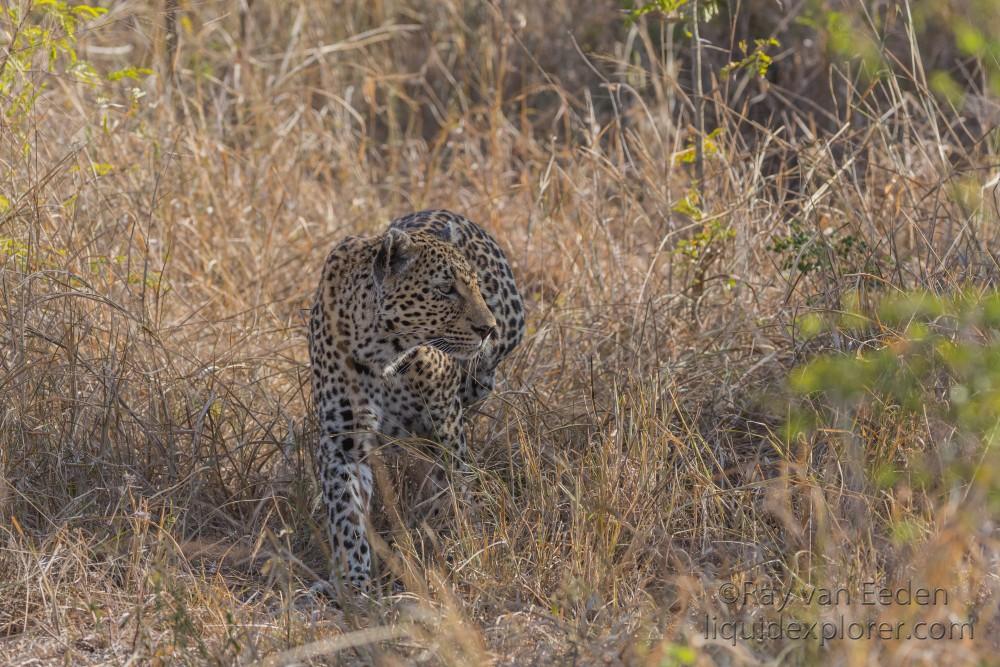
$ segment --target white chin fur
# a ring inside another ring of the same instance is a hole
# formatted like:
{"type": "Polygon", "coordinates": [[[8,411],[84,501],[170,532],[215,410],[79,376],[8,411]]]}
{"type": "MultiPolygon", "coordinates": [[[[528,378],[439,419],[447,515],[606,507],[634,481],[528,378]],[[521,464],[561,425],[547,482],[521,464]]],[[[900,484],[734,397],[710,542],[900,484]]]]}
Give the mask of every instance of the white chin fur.
{"type": "MultiPolygon", "coordinates": [[[[446,351],[446,354],[460,360],[468,360],[475,357],[487,348],[490,343],[489,338],[478,344],[452,348],[446,351]]],[[[383,377],[388,377],[397,373],[407,356],[421,344],[412,347],[406,350],[383,368],[381,372],[383,377]]]]}

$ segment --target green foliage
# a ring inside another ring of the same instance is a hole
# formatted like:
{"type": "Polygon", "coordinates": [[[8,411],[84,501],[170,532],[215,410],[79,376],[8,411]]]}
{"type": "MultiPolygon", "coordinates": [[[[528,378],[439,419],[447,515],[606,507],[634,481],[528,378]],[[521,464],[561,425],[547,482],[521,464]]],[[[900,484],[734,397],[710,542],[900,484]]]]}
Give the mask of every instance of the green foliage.
{"type": "Polygon", "coordinates": [[[965,91],[961,85],[946,71],[942,70],[934,70],[929,75],[928,83],[932,92],[957,107],[961,106],[965,97],[965,91]]]}
{"type": "Polygon", "coordinates": [[[153,73],[152,69],[130,66],[128,67],[111,72],[107,75],[107,79],[113,82],[120,81],[124,79],[132,79],[138,81],[143,79],[153,73]]]}
{"type": "MultiPolygon", "coordinates": [[[[884,332],[879,347],[850,355],[830,354],[819,357],[794,371],[789,378],[789,387],[800,396],[824,397],[835,406],[848,407],[874,402],[883,407],[896,406],[919,415],[934,415],[964,432],[993,444],[1000,435],[1000,342],[993,336],[1000,327],[1000,293],[965,293],[944,297],[924,292],[914,292],[883,299],[873,314],[866,315],[856,308],[846,310],[830,328],[855,330],[877,326],[884,332]]],[[[818,331],[814,321],[808,328],[813,332],[818,331]]]]}
{"type": "Polygon", "coordinates": [[[862,73],[868,77],[879,76],[887,71],[889,62],[904,55],[896,49],[892,58],[883,57],[887,46],[900,40],[910,41],[909,27],[924,60],[937,66],[928,71],[927,85],[937,96],[959,107],[964,103],[966,90],[982,81],[991,94],[1000,94],[1000,13],[995,0],[958,0],[943,3],[936,0],[915,0],[905,5],[890,5],[885,13],[874,13],[868,16],[843,8],[841,3],[834,3],[829,0],[810,0],[795,23],[813,30],[833,61],[855,61],[862,65],[862,73]],[[971,76],[973,60],[980,73],[971,76]]]}
{"type": "Polygon", "coordinates": [[[0,238],[0,255],[11,257],[22,261],[26,260],[29,249],[27,243],[19,239],[9,238],[0,238]]]}
{"type": "MultiPolygon", "coordinates": [[[[703,143],[703,156],[715,155],[720,152],[720,148],[717,142],[724,132],[724,128],[718,127],[706,136],[703,143]]],[[[696,148],[693,141],[689,141],[687,146],[682,150],[673,155],[673,161],[675,165],[688,164],[693,164],[696,159],[696,148]]]]}
{"type": "Polygon", "coordinates": [[[5,55],[0,64],[0,97],[5,101],[5,114],[9,122],[14,125],[29,114],[47,84],[33,75],[40,69],[48,73],[63,71],[81,82],[95,84],[98,78],[93,68],[87,63],[79,59],[76,49],[76,34],[80,25],[108,13],[106,9],[82,4],[72,6],[60,0],[36,0],[24,8],[12,6],[0,12],[0,34],[5,55]]]}
{"type": "MultiPolygon", "coordinates": [[[[125,274],[123,269],[128,266],[128,257],[124,255],[96,256],[85,259],[86,268],[82,275],[71,275],[68,282],[75,287],[86,287],[88,281],[105,279],[109,285],[124,279],[128,284],[144,284],[153,290],[168,289],[160,271],[132,271],[125,274]]],[[[24,240],[10,237],[0,237],[0,266],[12,260],[12,266],[23,273],[45,269],[58,270],[64,268],[64,263],[68,255],[67,251],[62,248],[39,245],[32,246],[24,240]]]]}
{"type": "MultiPolygon", "coordinates": [[[[661,15],[665,20],[675,22],[692,19],[690,10],[693,4],[690,0],[652,0],[637,5],[631,2],[624,3],[628,21],[633,22],[644,16],[655,13],[661,15]]],[[[721,4],[720,0],[701,0],[699,21],[708,21],[720,13],[721,4]]]]}
{"type": "Polygon", "coordinates": [[[780,42],[774,37],[767,39],[754,39],[754,50],[749,52],[747,43],[744,39],[739,42],[739,48],[744,57],[738,61],[732,61],[721,69],[720,73],[722,78],[726,79],[734,71],[745,69],[752,69],[761,78],[765,77],[773,61],[773,57],[766,52],[769,47],[780,47],[780,42]]]}
{"type": "Polygon", "coordinates": [[[848,15],[838,11],[827,11],[824,17],[825,31],[828,38],[828,44],[831,50],[838,54],[845,55],[855,53],[856,46],[855,42],[857,29],[848,15]]]}
{"type": "Polygon", "coordinates": [[[665,654],[662,658],[661,663],[661,667],[684,667],[696,664],[698,656],[696,652],[692,647],[680,644],[671,643],[666,647],[665,654]]]}
{"type": "Polygon", "coordinates": [[[716,219],[703,226],[701,230],[691,238],[679,240],[674,249],[675,254],[695,262],[713,254],[724,241],[735,237],[735,230],[716,219]]]}
{"type": "Polygon", "coordinates": [[[981,73],[975,76],[981,78],[987,91],[1000,96],[1000,17],[995,0],[958,0],[948,3],[934,2],[930,0],[919,0],[912,5],[913,20],[918,34],[918,41],[933,42],[933,48],[940,49],[944,46],[954,51],[965,61],[963,68],[937,69],[930,73],[928,82],[933,92],[957,106],[964,102],[971,62],[975,62],[981,73]]]}
{"type": "Polygon", "coordinates": [[[686,4],[687,6],[689,0],[653,0],[629,9],[629,18],[633,21],[641,17],[654,12],[658,12],[666,16],[676,16],[686,4]]]}
{"type": "MultiPolygon", "coordinates": [[[[46,75],[61,75],[95,89],[106,83],[91,64],[80,58],[77,49],[77,35],[81,26],[107,14],[106,8],[82,4],[71,5],[61,0],[35,0],[23,6],[14,5],[0,11],[0,45],[5,55],[0,62],[0,97],[9,128],[17,132],[34,109],[38,100],[48,87],[46,75]]],[[[111,83],[127,80],[139,81],[153,73],[149,68],[130,66],[109,73],[106,80],[111,83]]],[[[30,153],[30,143],[24,138],[22,145],[24,154],[30,153]]],[[[133,103],[142,95],[130,90],[129,97],[133,103]]]]}
{"type": "MultiPolygon", "coordinates": [[[[854,353],[825,353],[793,371],[787,378],[792,400],[783,406],[787,416],[782,435],[786,443],[812,442],[856,452],[855,480],[888,497],[906,497],[915,492],[932,503],[963,498],[968,510],[993,519],[1000,513],[1000,363],[1000,292],[967,292],[946,296],[914,291],[890,297],[864,310],[851,305],[844,312],[824,317],[811,317],[802,329],[846,331],[868,343],[854,353]]],[[[896,546],[914,549],[936,530],[923,516],[901,514],[884,523],[885,537],[896,546]]]]}
{"type": "Polygon", "coordinates": [[[703,219],[705,215],[700,207],[701,203],[700,195],[696,189],[691,189],[682,199],[673,204],[672,211],[679,213],[688,217],[694,221],[699,221],[703,219]]]}
{"type": "MultiPolygon", "coordinates": [[[[960,109],[965,102],[968,91],[983,88],[985,93],[1000,94],[1000,13],[995,0],[958,0],[944,4],[933,0],[915,0],[905,6],[891,4],[886,11],[868,14],[852,10],[830,0],[808,0],[787,30],[771,38],[739,42],[738,47],[741,57],[722,67],[719,73],[723,79],[736,71],[746,70],[764,78],[774,62],[769,48],[780,46],[779,39],[792,42],[791,49],[801,46],[806,37],[817,44],[831,63],[857,63],[863,78],[869,81],[889,74],[893,61],[910,56],[899,49],[913,37],[928,66],[926,86],[937,96],[960,109]]],[[[650,15],[657,15],[668,23],[689,27],[693,16],[691,0],[629,0],[622,3],[628,23],[650,15]]],[[[702,0],[698,20],[707,23],[720,14],[721,3],[716,0],[702,0]]]]}
{"type": "MultiPolygon", "coordinates": [[[[0,11],[0,107],[4,112],[5,127],[22,157],[31,156],[33,141],[30,122],[39,100],[47,92],[52,76],[82,84],[85,90],[97,90],[105,100],[112,98],[109,89],[113,83],[139,81],[153,73],[149,68],[130,66],[112,72],[104,79],[90,63],[80,58],[77,48],[77,37],[81,28],[106,14],[106,8],[84,4],[71,4],[62,0],[34,0],[3,6],[0,11]]],[[[17,207],[16,193],[0,194],[0,216],[17,207]]],[[[111,173],[113,166],[104,162],[91,162],[92,174],[99,177],[111,173]]],[[[144,92],[134,86],[124,91],[133,111],[144,92]]],[[[0,252],[18,258],[22,255],[0,244],[0,252]]],[[[101,128],[108,129],[107,109],[103,108],[100,122],[101,128]]]]}
{"type": "Polygon", "coordinates": [[[819,269],[830,268],[834,258],[846,261],[856,260],[868,252],[868,246],[865,241],[851,234],[845,234],[829,227],[822,235],[804,230],[798,221],[793,220],[789,226],[788,235],[775,235],[767,249],[779,256],[779,264],[783,271],[795,269],[802,273],[807,274],[819,269]]]}

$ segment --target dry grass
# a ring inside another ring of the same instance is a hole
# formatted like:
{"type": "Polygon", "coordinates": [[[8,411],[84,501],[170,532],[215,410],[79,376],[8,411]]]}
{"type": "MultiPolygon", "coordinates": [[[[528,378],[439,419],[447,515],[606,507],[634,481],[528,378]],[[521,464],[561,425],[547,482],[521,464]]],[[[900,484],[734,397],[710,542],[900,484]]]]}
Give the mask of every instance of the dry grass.
{"type": "MultiPolygon", "coordinates": [[[[990,507],[953,480],[936,486],[851,484],[851,441],[863,443],[862,470],[965,451],[953,429],[891,410],[854,413],[842,426],[785,444],[783,377],[818,346],[804,343],[792,323],[802,311],[839,308],[845,293],[867,302],[879,291],[993,284],[998,222],[976,199],[996,168],[995,146],[929,93],[910,59],[871,85],[848,65],[821,71],[838,104],[819,113],[784,88],[741,75],[723,84],[706,75],[710,126],[725,129],[705,158],[704,221],[678,207],[691,190],[692,169],[674,158],[692,141],[686,50],[665,51],[655,16],[628,27],[612,3],[353,2],[180,2],[175,39],[160,3],[127,0],[80,33],[79,53],[102,71],[147,64],[157,75],[91,89],[60,73],[31,75],[48,88],[22,126],[0,125],[0,192],[12,202],[0,219],[0,658],[3,664],[533,664],[756,664],[766,662],[868,664],[985,664],[995,657],[997,538],[990,507]],[[400,522],[385,522],[383,563],[406,587],[377,605],[342,611],[302,595],[326,562],[310,456],[315,434],[309,410],[304,316],[326,249],[343,235],[376,231],[396,214],[442,206],[478,219],[507,249],[529,308],[529,333],[473,427],[479,509],[461,508],[436,531],[404,504],[400,522]],[[794,601],[784,618],[976,621],[974,639],[943,641],[730,641],[704,637],[705,619],[753,621],[780,615],[775,606],[727,604],[718,596],[722,584],[858,588],[864,581],[909,582],[948,590],[948,606],[828,607],[794,601]],[[771,245],[795,224],[813,239],[793,252],[822,264],[803,274],[771,245]],[[732,231],[695,257],[676,248],[712,222],[732,231]],[[837,255],[837,242],[849,236],[865,244],[837,255]],[[132,85],[147,93],[135,105],[127,102],[132,85]],[[748,101],[765,95],[770,112],[748,101]]],[[[815,54],[788,49],[774,67],[795,69],[815,54]]],[[[983,97],[977,122],[988,127],[996,102],[983,97]]],[[[834,337],[819,344],[849,350],[854,342],[834,337]]]]}

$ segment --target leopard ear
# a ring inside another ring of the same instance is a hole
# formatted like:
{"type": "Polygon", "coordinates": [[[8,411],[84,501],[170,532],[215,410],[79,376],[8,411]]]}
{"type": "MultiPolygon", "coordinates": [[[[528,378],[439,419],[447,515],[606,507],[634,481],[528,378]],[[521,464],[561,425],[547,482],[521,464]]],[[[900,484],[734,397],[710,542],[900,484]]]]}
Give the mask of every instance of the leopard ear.
{"type": "Polygon", "coordinates": [[[432,230],[436,236],[450,243],[455,243],[458,237],[458,232],[455,224],[453,220],[447,219],[440,228],[435,226],[432,230]]]}
{"type": "Polygon", "coordinates": [[[409,234],[399,229],[390,228],[383,237],[382,243],[375,257],[373,270],[376,280],[381,283],[387,276],[399,274],[409,266],[416,254],[416,248],[409,234]]]}

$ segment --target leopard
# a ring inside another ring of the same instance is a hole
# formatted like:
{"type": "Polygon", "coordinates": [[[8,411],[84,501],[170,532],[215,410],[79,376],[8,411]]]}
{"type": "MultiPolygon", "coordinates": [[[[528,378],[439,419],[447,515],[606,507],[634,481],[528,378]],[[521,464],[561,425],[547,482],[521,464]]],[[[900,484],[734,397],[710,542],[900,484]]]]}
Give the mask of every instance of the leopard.
{"type": "Polygon", "coordinates": [[[309,319],[309,349],[313,401],[319,432],[316,466],[332,559],[328,584],[336,590],[373,594],[372,549],[368,536],[373,490],[373,452],[399,438],[418,438],[437,443],[461,484],[469,477],[469,455],[464,419],[495,390],[497,367],[519,344],[525,335],[525,306],[507,258],[494,237],[465,216],[441,209],[415,212],[393,219],[382,233],[366,237],[348,236],[330,251],[324,263],[309,319]]]}

